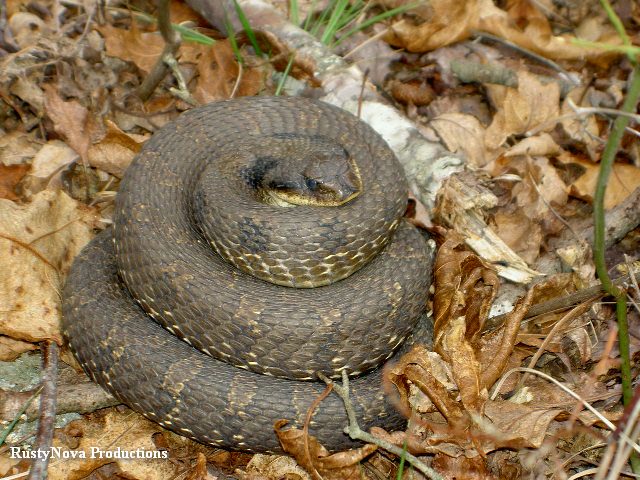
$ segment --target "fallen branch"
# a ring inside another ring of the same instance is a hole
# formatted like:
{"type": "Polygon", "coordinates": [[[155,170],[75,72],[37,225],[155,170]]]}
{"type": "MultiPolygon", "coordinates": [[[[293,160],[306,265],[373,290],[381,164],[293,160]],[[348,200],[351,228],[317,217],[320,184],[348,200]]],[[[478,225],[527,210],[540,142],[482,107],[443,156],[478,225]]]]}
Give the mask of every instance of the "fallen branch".
{"type": "Polygon", "coordinates": [[[331,385],[334,391],[339,395],[343,402],[349,421],[349,425],[345,428],[345,432],[353,439],[376,445],[406,460],[427,477],[436,480],[444,480],[442,476],[419,459],[406,451],[387,441],[374,436],[360,428],[355,411],[349,397],[349,381],[347,373],[343,369],[342,374],[342,385],[339,385],[327,377],[320,373],[319,376],[327,385],[331,385]]]}
{"type": "MultiPolygon", "coordinates": [[[[35,443],[34,448],[38,451],[49,451],[52,444],[56,412],[56,384],[58,364],[58,347],[56,343],[52,341],[45,341],[42,345],[43,373],[43,383],[40,401],[40,413],[35,443]]],[[[49,456],[46,455],[41,458],[36,458],[33,462],[29,473],[28,480],[38,480],[46,478],[49,456]]]]}

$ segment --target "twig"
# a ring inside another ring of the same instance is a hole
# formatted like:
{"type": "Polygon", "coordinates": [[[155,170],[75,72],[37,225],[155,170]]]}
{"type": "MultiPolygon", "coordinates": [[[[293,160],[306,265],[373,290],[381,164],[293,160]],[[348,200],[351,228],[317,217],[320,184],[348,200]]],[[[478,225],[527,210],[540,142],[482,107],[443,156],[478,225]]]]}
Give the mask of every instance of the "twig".
{"type": "MultiPolygon", "coordinates": [[[[559,321],[557,321],[549,333],[548,333],[540,346],[529,362],[528,368],[533,369],[536,365],[539,359],[546,350],[547,345],[555,338],[557,333],[563,326],[586,312],[590,309],[592,304],[599,297],[593,297],[589,301],[579,304],[562,317],[559,321]]],[[[514,391],[519,391],[523,386],[528,377],[529,373],[524,373],[520,379],[514,391]]]]}
{"type": "Polygon", "coordinates": [[[591,115],[597,114],[605,116],[620,116],[640,122],[640,115],[622,110],[599,107],[582,107],[578,106],[570,99],[568,99],[567,103],[574,112],[561,115],[548,120],[538,125],[524,134],[528,137],[533,136],[546,129],[564,120],[591,115]]]}
{"type": "Polygon", "coordinates": [[[165,61],[166,58],[174,58],[180,46],[180,35],[172,29],[170,21],[169,0],[158,0],[158,27],[165,42],[165,46],[162,53],[154,65],[151,71],[138,88],[137,93],[140,98],[144,101],[148,99],[156,88],[166,75],[169,68],[165,61]]]}
{"type": "MultiPolygon", "coordinates": [[[[86,382],[74,384],[64,383],[58,386],[57,397],[56,401],[58,414],[70,413],[89,413],[104,408],[121,404],[121,402],[108,393],[95,383],[86,381],[86,382]]],[[[37,405],[33,405],[28,407],[25,412],[20,412],[24,404],[31,392],[20,392],[4,391],[0,390],[0,418],[7,419],[25,413],[28,420],[38,419],[39,409],[37,405]]]]}
{"type": "MultiPolygon", "coordinates": [[[[604,199],[609,177],[613,168],[613,164],[626,126],[629,122],[629,118],[625,116],[618,116],[615,120],[612,130],[602,155],[598,179],[594,199],[594,260],[597,274],[606,292],[616,297],[616,314],[618,321],[619,349],[621,360],[621,373],[624,405],[628,405],[632,401],[631,373],[628,326],[626,316],[626,293],[613,284],[608,274],[605,257],[605,218],[604,199]]],[[[621,110],[625,112],[631,112],[635,110],[640,94],[640,66],[636,65],[632,71],[630,85],[621,110]]]]}
{"type": "Polygon", "coordinates": [[[306,460],[313,473],[314,478],[322,480],[323,478],[317,470],[315,464],[312,460],[309,441],[309,427],[314,412],[320,404],[331,392],[333,388],[333,384],[328,384],[327,387],[318,398],[317,397],[307,411],[303,428],[303,433],[304,445],[306,460]]]}
{"type": "Polygon", "coordinates": [[[171,70],[178,84],[178,88],[172,87],[169,90],[172,94],[189,104],[196,107],[199,103],[192,97],[185,82],[184,77],[179,67],[178,63],[172,54],[168,54],[163,56],[163,61],[171,70]]]}
{"type": "MultiPolygon", "coordinates": [[[[586,288],[564,296],[555,298],[532,306],[524,317],[525,320],[531,318],[551,312],[564,310],[595,297],[601,296],[607,293],[604,289],[602,283],[586,288]]],[[[510,313],[510,312],[492,317],[485,323],[484,332],[489,331],[494,329],[501,325],[510,313]]],[[[629,279],[629,275],[624,275],[617,278],[612,282],[617,286],[620,287],[629,279]]],[[[636,279],[640,279],[640,271],[634,275],[636,279]]]]}
{"type": "Polygon", "coordinates": [[[579,81],[574,78],[574,75],[564,69],[555,62],[513,43],[499,37],[483,32],[475,32],[474,36],[482,41],[487,40],[500,44],[536,61],[558,72],[562,78],[564,80],[576,86],[580,85],[579,81]]]}
{"type": "Polygon", "coordinates": [[[345,431],[352,439],[374,444],[400,457],[403,457],[417,469],[429,478],[436,480],[445,480],[442,476],[415,456],[389,442],[376,437],[369,433],[362,430],[358,423],[354,407],[349,398],[349,381],[347,373],[343,370],[342,373],[342,385],[337,384],[323,374],[317,374],[326,384],[333,385],[334,391],[339,395],[343,402],[350,423],[345,427],[345,431]]]}
{"type": "MultiPolygon", "coordinates": [[[[58,348],[56,343],[52,341],[46,341],[42,343],[43,365],[43,384],[40,402],[40,414],[35,443],[37,451],[49,451],[51,447],[52,443],[56,411],[56,385],[58,362],[58,348]]],[[[38,480],[46,478],[49,456],[45,455],[42,459],[35,459],[31,467],[28,480],[38,480]]]]}

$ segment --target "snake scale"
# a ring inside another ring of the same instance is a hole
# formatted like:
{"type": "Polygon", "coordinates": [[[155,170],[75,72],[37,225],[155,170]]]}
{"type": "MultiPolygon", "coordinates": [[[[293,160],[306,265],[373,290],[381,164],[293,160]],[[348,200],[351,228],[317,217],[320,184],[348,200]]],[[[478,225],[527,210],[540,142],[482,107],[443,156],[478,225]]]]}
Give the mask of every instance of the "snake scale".
{"type": "MultiPolygon", "coordinates": [[[[74,354],[89,376],[124,403],[167,428],[203,443],[248,451],[276,451],[281,448],[273,432],[274,421],[283,418],[301,427],[308,408],[324,389],[317,372],[337,378],[344,369],[355,376],[351,383],[351,397],[362,427],[399,428],[404,420],[384,395],[380,364],[409,346],[419,326],[430,281],[432,252],[420,233],[401,218],[406,204],[407,184],[401,167],[389,147],[370,127],[342,109],[304,98],[254,97],[213,103],[187,111],[152,135],[125,174],[115,204],[114,227],[99,234],[76,258],[63,291],[63,331],[74,354]],[[272,190],[300,202],[294,205],[258,193],[265,184],[272,190]],[[294,183],[318,195],[324,206],[306,204],[305,194],[296,193],[294,183]],[[346,201],[326,200],[337,191],[345,195],[346,201]]],[[[332,451],[355,445],[341,430],[348,424],[342,401],[332,394],[318,408],[310,424],[311,432],[332,451]]]]}

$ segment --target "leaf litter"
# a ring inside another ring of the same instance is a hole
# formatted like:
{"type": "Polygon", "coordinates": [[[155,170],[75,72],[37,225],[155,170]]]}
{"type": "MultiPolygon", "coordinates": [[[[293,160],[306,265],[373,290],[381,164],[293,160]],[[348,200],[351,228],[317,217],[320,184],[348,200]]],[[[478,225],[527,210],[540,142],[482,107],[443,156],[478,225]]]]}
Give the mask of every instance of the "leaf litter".
{"type": "MultiPolygon", "coordinates": [[[[570,10],[558,5],[513,1],[502,9],[489,0],[458,2],[434,0],[412,12],[411,21],[390,21],[380,38],[407,50],[389,62],[381,60],[376,75],[425,136],[436,139],[466,159],[467,171],[453,176],[440,188],[438,208],[431,213],[418,203],[413,222],[431,227],[440,241],[433,296],[434,332],[433,349],[416,348],[389,370],[389,380],[399,394],[398,407],[411,418],[406,432],[373,431],[378,436],[407,449],[445,476],[460,478],[512,478],[576,474],[599,458],[580,453],[607,438],[605,420],[616,422],[624,418],[620,405],[619,358],[611,307],[594,299],[566,310],[525,318],[531,306],[594,284],[590,246],[580,238],[581,226],[588,221],[602,148],[610,127],[607,116],[586,114],[584,109],[620,107],[628,68],[615,52],[582,46],[575,38],[619,45],[619,39],[596,4],[570,10]],[[601,418],[545,378],[521,371],[531,367],[559,381],[598,409],[601,418]],[[496,326],[490,319],[497,302],[514,305],[496,326]],[[471,63],[471,79],[453,68],[461,60],[471,63]],[[492,66],[474,79],[474,64],[492,66]],[[473,34],[483,43],[468,41],[473,34]]],[[[0,50],[0,239],[5,276],[0,287],[0,358],[9,359],[35,348],[34,343],[48,338],[60,342],[58,293],[73,257],[98,228],[108,225],[114,193],[128,163],[151,133],[189,106],[171,94],[172,80],[169,74],[145,103],[134,94],[165,46],[154,26],[121,9],[99,11],[69,3],[55,5],[45,2],[38,6],[17,0],[8,2],[7,23],[17,50],[0,50]]],[[[129,411],[113,409],[75,421],[57,434],[56,446],[79,452],[98,444],[129,450],[146,447],[170,452],[170,459],[159,463],[98,461],[59,462],[49,467],[50,478],[85,478],[93,474],[134,478],[170,478],[188,473],[189,478],[213,478],[207,470],[214,466],[243,478],[308,478],[355,478],[394,478],[398,469],[393,457],[372,446],[335,454],[295,429],[277,428],[281,441],[293,458],[238,454],[208,449],[165,431],[129,411]]],[[[213,46],[182,42],[177,58],[193,97],[201,103],[274,90],[273,70],[283,71],[289,56],[272,32],[259,37],[276,52],[271,62],[255,57],[245,37],[238,36],[239,52],[222,32],[213,30],[184,3],[170,2],[174,21],[194,25],[214,38],[213,46]]],[[[640,186],[640,159],[636,132],[625,136],[605,199],[607,210],[621,204],[640,186]]],[[[638,252],[639,235],[633,232],[608,255],[611,264],[621,262],[623,252],[638,252]]],[[[28,462],[7,462],[6,453],[0,453],[2,476],[26,470],[28,462]]],[[[313,65],[295,62],[292,71],[314,88],[313,65]]],[[[632,358],[639,352],[637,310],[630,312],[632,358]]],[[[627,16],[640,24],[638,6],[631,6],[627,16]]],[[[400,3],[388,0],[388,9],[400,3]]]]}

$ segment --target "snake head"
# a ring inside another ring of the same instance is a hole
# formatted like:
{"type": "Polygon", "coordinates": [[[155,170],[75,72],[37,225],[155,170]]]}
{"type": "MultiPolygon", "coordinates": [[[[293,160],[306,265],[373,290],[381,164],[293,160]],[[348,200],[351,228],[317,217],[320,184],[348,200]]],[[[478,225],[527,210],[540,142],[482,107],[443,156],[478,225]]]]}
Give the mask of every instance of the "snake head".
{"type": "Polygon", "coordinates": [[[359,170],[353,158],[342,146],[331,140],[318,136],[292,137],[288,136],[284,138],[278,137],[275,142],[280,144],[279,154],[258,158],[253,169],[259,173],[260,181],[253,182],[260,194],[261,199],[266,203],[284,206],[306,205],[317,206],[340,206],[355,198],[361,193],[363,186],[359,170]]]}

